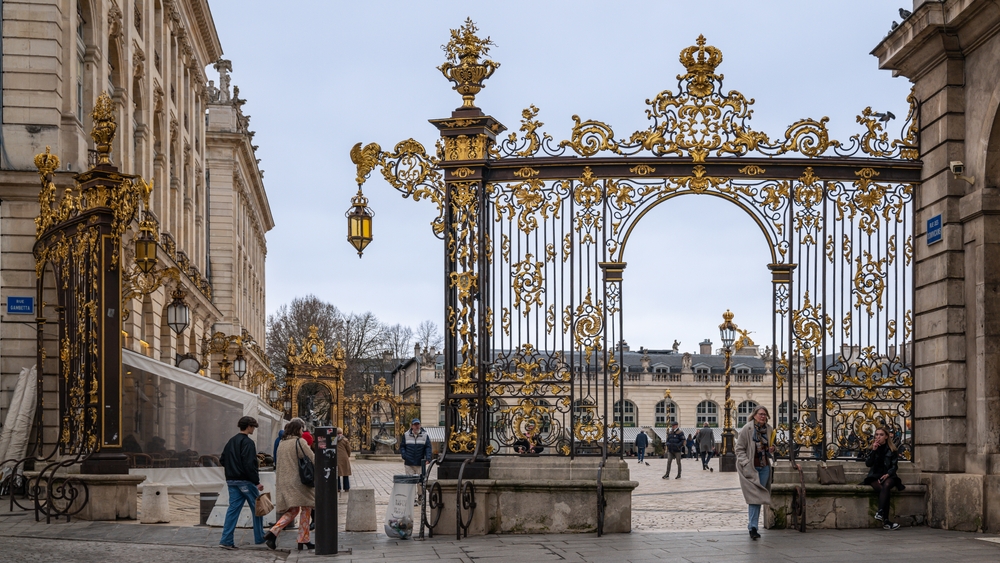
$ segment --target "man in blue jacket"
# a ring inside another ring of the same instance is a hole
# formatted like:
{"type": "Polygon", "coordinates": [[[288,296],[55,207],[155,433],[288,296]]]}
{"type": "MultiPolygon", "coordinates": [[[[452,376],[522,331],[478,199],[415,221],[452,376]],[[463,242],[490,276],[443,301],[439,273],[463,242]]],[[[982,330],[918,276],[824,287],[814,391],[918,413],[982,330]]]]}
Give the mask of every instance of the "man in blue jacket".
{"type": "Polygon", "coordinates": [[[644,431],[640,431],[637,435],[635,439],[635,446],[637,450],[638,458],[638,463],[644,463],[649,466],[648,462],[644,462],[644,457],[645,451],[648,446],[649,441],[648,436],[644,431]]]}
{"type": "MultiPolygon", "coordinates": [[[[426,465],[432,458],[432,445],[428,433],[421,428],[420,419],[413,419],[409,430],[402,435],[400,451],[405,467],[405,474],[410,475],[423,475],[426,465]]],[[[419,490],[422,497],[423,490],[421,485],[419,490]]]]}
{"type": "Polygon", "coordinates": [[[671,429],[667,434],[666,446],[667,452],[667,463],[666,472],[662,479],[668,479],[670,473],[672,462],[676,459],[677,467],[677,474],[675,479],[681,479],[681,462],[686,442],[684,433],[678,427],[677,421],[671,423],[671,429]]]}

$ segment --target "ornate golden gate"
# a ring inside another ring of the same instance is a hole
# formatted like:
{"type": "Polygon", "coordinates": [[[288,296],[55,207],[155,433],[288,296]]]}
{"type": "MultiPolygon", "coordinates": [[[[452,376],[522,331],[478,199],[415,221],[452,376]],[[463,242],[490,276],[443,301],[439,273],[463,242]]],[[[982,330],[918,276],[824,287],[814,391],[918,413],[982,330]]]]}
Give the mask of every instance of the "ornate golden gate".
{"type": "Polygon", "coordinates": [[[308,336],[297,345],[294,337],[290,337],[288,345],[288,362],[286,366],[286,385],[289,385],[289,396],[291,400],[291,417],[300,417],[308,421],[324,425],[328,423],[341,428],[344,423],[344,375],[346,368],[346,354],[341,344],[337,342],[331,355],[326,353],[324,341],[318,337],[318,327],[310,326],[308,336]]]}
{"type": "Polygon", "coordinates": [[[911,364],[913,231],[911,201],[919,176],[915,97],[898,139],[890,140],[884,129],[889,117],[866,108],[857,119],[864,129],[844,143],[830,138],[825,119],[800,119],[775,138],[750,127],[752,99],[723,88],[722,53],[703,38],[681,52],[677,91],[664,90],[646,102],[649,127],[619,139],[609,124],[576,116],[568,138],[559,142],[541,131],[537,107],[524,109],[519,132],[502,137],[506,127],[474,106],[474,97],[500,65],[484,59],[493,43],[476,35],[476,26],[468,20],[444,47],[449,59],[440,69],[464,98],[450,118],[430,120],[442,133],[433,155],[411,138],[384,152],[377,144],[355,145],[351,155],[359,170],[354,215],[368,213],[360,186],[375,167],[404,196],[434,201],[440,213],[431,225],[445,248],[445,345],[447,456],[439,477],[455,478],[454,462],[504,454],[529,431],[539,435],[546,454],[574,456],[622,451],[611,410],[623,394],[622,357],[625,251],[631,230],[648,211],[671,198],[693,194],[719,197],[740,207],[754,219],[772,251],[773,298],[772,413],[778,413],[783,455],[833,458],[850,455],[865,444],[877,424],[895,428],[905,456],[911,456],[912,379],[911,364]]]}

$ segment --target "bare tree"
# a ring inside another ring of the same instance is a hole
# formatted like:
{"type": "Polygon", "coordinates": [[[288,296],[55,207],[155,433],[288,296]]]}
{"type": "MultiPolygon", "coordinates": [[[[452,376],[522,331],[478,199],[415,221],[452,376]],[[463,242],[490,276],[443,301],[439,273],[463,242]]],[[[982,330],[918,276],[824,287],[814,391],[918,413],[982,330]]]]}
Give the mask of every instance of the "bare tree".
{"type": "Polygon", "coordinates": [[[293,299],[290,304],[280,306],[275,314],[269,316],[267,322],[267,354],[270,360],[271,366],[279,380],[285,376],[285,366],[288,360],[287,349],[290,337],[294,337],[298,343],[308,336],[310,326],[316,326],[319,338],[332,345],[345,320],[340,310],[334,305],[323,301],[314,295],[293,299]]]}
{"type": "Polygon", "coordinates": [[[441,349],[443,342],[443,338],[437,324],[430,320],[426,320],[419,325],[416,331],[415,338],[416,342],[421,345],[422,350],[427,350],[430,348],[441,349]]]}
{"type": "Polygon", "coordinates": [[[411,328],[398,324],[386,328],[385,337],[385,351],[389,352],[389,356],[394,360],[398,360],[411,357],[413,351],[411,345],[415,334],[411,328]]]}

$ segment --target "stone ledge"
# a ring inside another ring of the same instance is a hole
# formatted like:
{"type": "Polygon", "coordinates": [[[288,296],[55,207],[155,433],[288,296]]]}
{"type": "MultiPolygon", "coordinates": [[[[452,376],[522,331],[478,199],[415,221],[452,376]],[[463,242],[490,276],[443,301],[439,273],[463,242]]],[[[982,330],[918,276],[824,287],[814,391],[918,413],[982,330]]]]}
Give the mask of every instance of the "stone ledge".
{"type": "MultiPolygon", "coordinates": [[[[869,496],[874,494],[872,488],[868,485],[854,485],[850,484],[838,485],[824,485],[813,483],[806,483],[806,494],[807,498],[811,496],[869,496]]],[[[893,490],[892,496],[925,496],[928,489],[926,485],[914,485],[907,485],[904,491],[893,490]]],[[[772,484],[772,493],[789,494],[793,493],[798,486],[790,483],[772,484]]]]}
{"type": "MultiPolygon", "coordinates": [[[[137,517],[137,486],[145,480],[146,476],[123,474],[86,474],[57,472],[56,479],[71,478],[85,484],[87,488],[87,502],[80,511],[71,517],[88,521],[129,519],[134,521],[137,517]]],[[[26,478],[33,479],[40,474],[36,471],[23,472],[26,478]]],[[[81,499],[76,499],[69,512],[77,509],[81,499]]]]}

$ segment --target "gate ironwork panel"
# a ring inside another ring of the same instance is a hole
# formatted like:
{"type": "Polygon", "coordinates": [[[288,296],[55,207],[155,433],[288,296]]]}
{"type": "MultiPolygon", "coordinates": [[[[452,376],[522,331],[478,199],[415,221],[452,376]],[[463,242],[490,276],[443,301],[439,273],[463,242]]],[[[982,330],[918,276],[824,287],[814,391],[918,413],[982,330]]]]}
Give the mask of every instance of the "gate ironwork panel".
{"type": "Polygon", "coordinates": [[[780,452],[787,457],[849,457],[865,446],[876,425],[892,428],[906,458],[912,456],[912,318],[913,192],[920,179],[917,142],[918,109],[914,96],[899,137],[891,141],[884,129],[890,117],[867,108],[856,118],[864,130],[844,143],[830,138],[825,118],[798,120],[776,138],[750,128],[753,100],[736,91],[723,91],[722,75],[715,73],[723,54],[702,38],[679,54],[685,72],[677,76],[677,92],[665,90],[646,102],[649,127],[618,139],[609,124],[576,116],[569,138],[558,142],[541,130],[537,107],[524,109],[519,131],[501,139],[505,127],[473,105],[475,95],[500,65],[484,58],[492,45],[469,20],[444,47],[450,61],[440,68],[465,102],[450,118],[430,121],[442,132],[435,156],[411,138],[384,152],[376,143],[352,149],[360,186],[375,167],[403,196],[434,201],[439,212],[431,227],[445,248],[445,394],[448,456],[459,457],[512,454],[531,448],[542,455],[620,455],[622,434],[615,412],[624,394],[623,362],[625,251],[632,228],[654,207],[680,195],[716,196],[739,206],[754,219],[771,251],[773,340],[765,356],[774,379],[771,410],[778,426],[780,452]]]}

